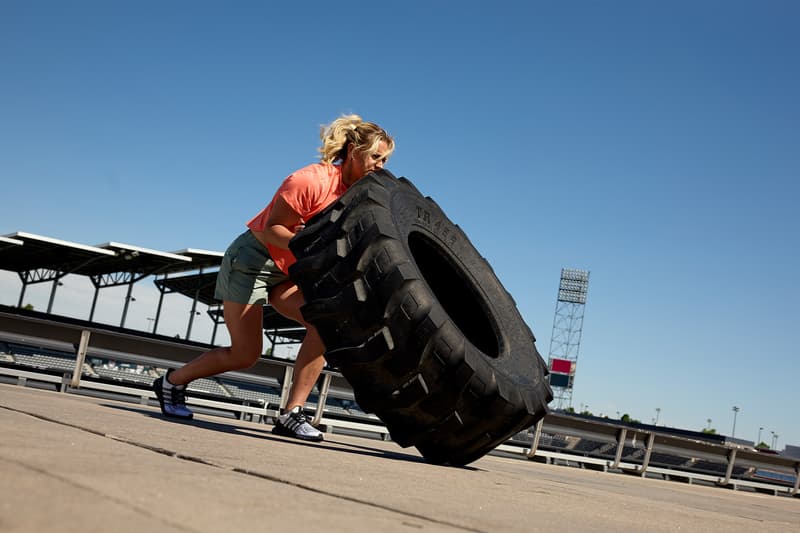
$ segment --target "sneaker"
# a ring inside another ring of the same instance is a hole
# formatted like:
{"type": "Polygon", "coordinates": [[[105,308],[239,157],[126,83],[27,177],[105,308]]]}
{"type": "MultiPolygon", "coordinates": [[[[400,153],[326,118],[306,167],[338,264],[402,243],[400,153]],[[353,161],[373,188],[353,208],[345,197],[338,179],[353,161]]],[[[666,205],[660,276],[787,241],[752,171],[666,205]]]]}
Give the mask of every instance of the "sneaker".
{"type": "Polygon", "coordinates": [[[171,369],[165,375],[156,379],[153,383],[152,387],[158,399],[162,413],[167,417],[183,419],[193,419],[193,412],[187,408],[185,404],[186,398],[186,385],[172,385],[169,387],[164,387],[164,382],[172,371],[171,369]]]}
{"type": "Polygon", "coordinates": [[[306,417],[299,406],[295,406],[291,411],[279,416],[276,420],[272,433],[285,436],[297,438],[302,440],[318,442],[323,440],[323,433],[312,426],[308,423],[306,417]]]}

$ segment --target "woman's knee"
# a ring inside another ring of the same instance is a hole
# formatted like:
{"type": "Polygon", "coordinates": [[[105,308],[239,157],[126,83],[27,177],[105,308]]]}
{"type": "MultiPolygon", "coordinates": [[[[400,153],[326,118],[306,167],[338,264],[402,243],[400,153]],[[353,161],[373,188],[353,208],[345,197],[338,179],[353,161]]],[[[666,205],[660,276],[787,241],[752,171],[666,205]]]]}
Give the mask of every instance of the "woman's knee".
{"type": "Polygon", "coordinates": [[[235,365],[237,369],[242,369],[251,367],[258,361],[261,356],[262,348],[262,344],[251,342],[249,343],[234,343],[230,349],[230,356],[231,362],[235,365]]]}
{"type": "Polygon", "coordinates": [[[297,286],[290,282],[285,282],[272,288],[270,292],[269,299],[270,304],[282,315],[295,321],[307,327],[299,308],[305,303],[301,292],[297,286]]]}

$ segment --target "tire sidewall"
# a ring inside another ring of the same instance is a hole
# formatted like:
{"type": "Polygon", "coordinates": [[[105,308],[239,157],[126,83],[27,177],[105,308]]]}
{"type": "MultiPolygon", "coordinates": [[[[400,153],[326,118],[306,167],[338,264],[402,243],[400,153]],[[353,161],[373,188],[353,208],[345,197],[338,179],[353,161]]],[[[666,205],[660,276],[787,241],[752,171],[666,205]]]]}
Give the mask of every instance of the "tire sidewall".
{"type": "MultiPolygon", "coordinates": [[[[530,365],[519,365],[522,354],[536,354],[535,338],[521,316],[512,297],[504,288],[486,260],[481,256],[463,231],[447,217],[439,206],[429,198],[423,196],[414,189],[401,187],[393,193],[390,201],[392,218],[407,254],[416,265],[409,243],[409,234],[418,232],[437,247],[438,252],[444,256],[453,268],[463,276],[473,292],[465,297],[479,299],[481,307],[490,322],[498,341],[498,354],[497,358],[486,356],[486,362],[503,374],[512,366],[515,372],[530,365]]],[[[530,375],[531,381],[538,381],[537,375],[530,375]]],[[[430,292],[436,292],[428,285],[430,292]]]]}

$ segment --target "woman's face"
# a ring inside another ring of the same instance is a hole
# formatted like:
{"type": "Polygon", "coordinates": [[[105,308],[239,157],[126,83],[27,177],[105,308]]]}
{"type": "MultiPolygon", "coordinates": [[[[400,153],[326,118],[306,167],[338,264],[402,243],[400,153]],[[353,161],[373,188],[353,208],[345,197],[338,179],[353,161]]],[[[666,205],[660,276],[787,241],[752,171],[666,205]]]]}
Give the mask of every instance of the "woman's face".
{"type": "Polygon", "coordinates": [[[348,157],[349,168],[345,168],[345,182],[348,186],[360,179],[370,172],[383,168],[388,158],[388,147],[386,141],[381,141],[377,149],[374,153],[370,153],[354,150],[351,154],[352,157],[348,157]]]}

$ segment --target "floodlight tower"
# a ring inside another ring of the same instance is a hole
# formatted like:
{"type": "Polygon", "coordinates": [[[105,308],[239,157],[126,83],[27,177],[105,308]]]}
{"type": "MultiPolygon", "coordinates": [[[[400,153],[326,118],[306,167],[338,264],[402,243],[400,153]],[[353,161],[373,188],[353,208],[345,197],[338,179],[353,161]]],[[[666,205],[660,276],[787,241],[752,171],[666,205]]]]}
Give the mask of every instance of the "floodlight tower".
{"type": "Polygon", "coordinates": [[[574,381],[580,345],[585,307],[588,289],[589,275],[588,271],[574,269],[562,269],[556,305],[553,329],[551,336],[548,365],[550,372],[550,382],[554,397],[556,410],[571,406],[574,381]]]}

